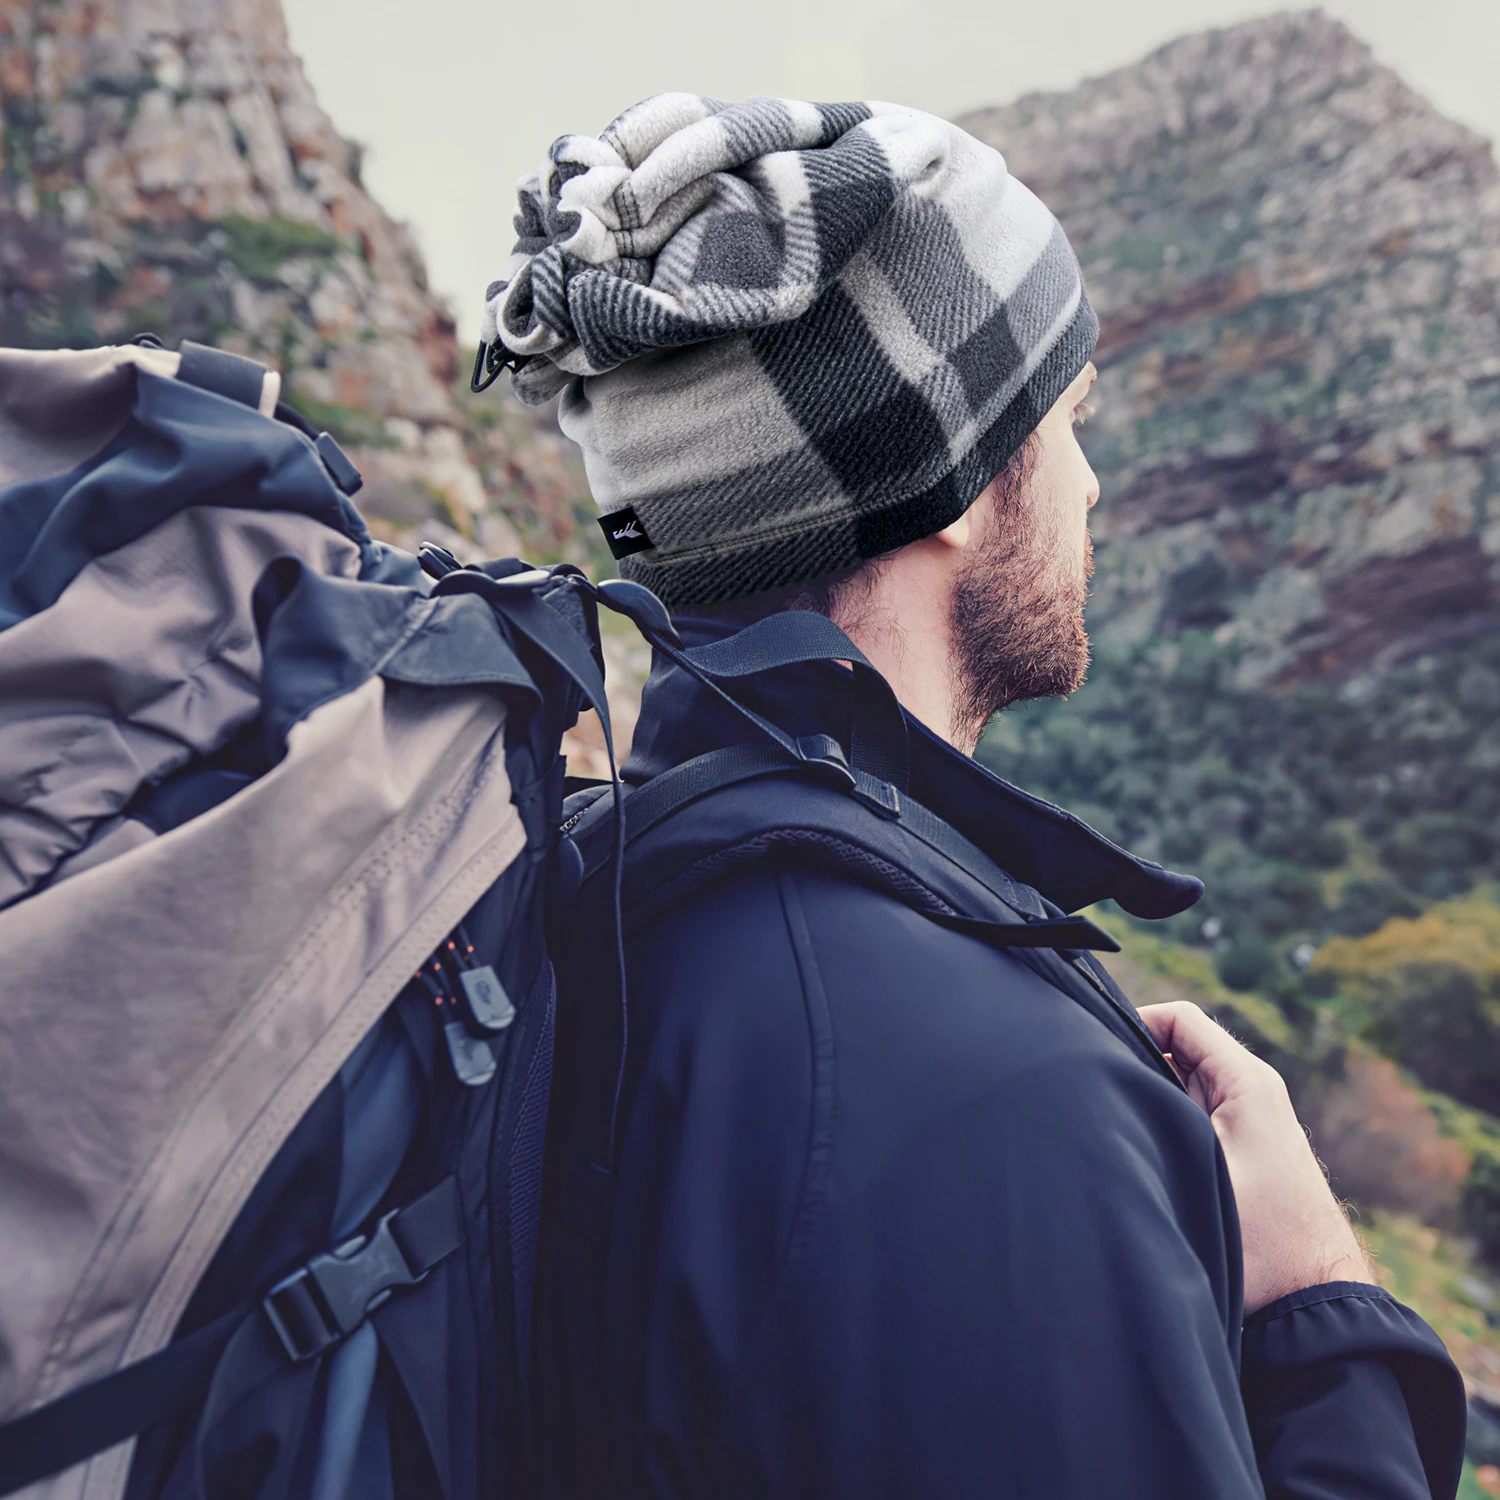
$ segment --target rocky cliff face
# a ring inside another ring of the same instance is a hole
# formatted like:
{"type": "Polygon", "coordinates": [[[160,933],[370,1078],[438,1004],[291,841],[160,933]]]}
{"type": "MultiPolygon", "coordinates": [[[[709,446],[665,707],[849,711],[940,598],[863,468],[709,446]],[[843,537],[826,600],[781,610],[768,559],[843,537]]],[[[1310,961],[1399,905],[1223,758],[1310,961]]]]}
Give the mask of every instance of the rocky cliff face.
{"type": "Polygon", "coordinates": [[[1310,11],[1182,38],[1136,65],[1059,95],[1033,96],[968,120],[1058,212],[1077,247],[1101,317],[1099,412],[1083,436],[1102,483],[1091,632],[1099,649],[1089,685],[1067,705],[1033,705],[998,722],[981,752],[1008,774],[1083,811],[1120,839],[1205,876],[1210,894],[1173,932],[1215,946],[1242,987],[1295,979],[1288,954],[1500,877],[1500,183],[1488,144],[1434,112],[1341,25],[1310,11]]]}
{"type": "Polygon", "coordinates": [[[1488,143],[1436,113],[1340,24],[1311,11],[1182,38],[1139,63],[1064,93],[1031,96],[961,121],[1005,153],[1013,169],[1059,213],[1078,251],[1103,324],[1099,412],[1084,441],[1103,481],[1093,631],[1105,647],[1203,627],[1244,646],[1242,682],[1345,678],[1494,626],[1500,597],[1500,183],[1488,143]]]}
{"type": "Polygon", "coordinates": [[[551,556],[566,548],[582,486],[561,439],[492,392],[483,409],[454,398],[458,359],[451,313],[429,289],[420,255],[408,230],[392,221],[360,184],[360,148],[341,137],[320,108],[288,42],[278,0],[0,0],[0,98],[4,127],[0,179],[0,342],[34,346],[91,345],[154,330],[171,344],[183,335],[249,354],[281,368],[289,399],[342,440],[367,477],[360,501],[378,531],[410,542],[417,534],[493,554],[519,550],[513,519],[530,545],[551,556]]]}

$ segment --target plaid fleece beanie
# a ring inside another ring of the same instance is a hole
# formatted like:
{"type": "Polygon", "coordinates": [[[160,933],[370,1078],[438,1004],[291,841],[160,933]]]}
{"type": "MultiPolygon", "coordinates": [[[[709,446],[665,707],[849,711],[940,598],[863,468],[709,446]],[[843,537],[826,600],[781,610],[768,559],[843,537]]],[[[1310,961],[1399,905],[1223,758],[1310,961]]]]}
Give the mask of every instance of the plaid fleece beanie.
{"type": "Polygon", "coordinates": [[[487,296],[483,326],[491,372],[509,361],[519,398],[536,405],[561,391],[560,424],[581,446],[604,530],[624,574],[652,588],[671,606],[713,603],[822,577],[936,532],[959,517],[1003,467],[1091,356],[1098,332],[1074,256],[1057,221],[993,150],[944,120],[879,102],[821,105],[761,97],[737,104],[667,93],[629,109],[598,137],[561,137],[541,170],[518,183],[517,245],[487,296]]]}

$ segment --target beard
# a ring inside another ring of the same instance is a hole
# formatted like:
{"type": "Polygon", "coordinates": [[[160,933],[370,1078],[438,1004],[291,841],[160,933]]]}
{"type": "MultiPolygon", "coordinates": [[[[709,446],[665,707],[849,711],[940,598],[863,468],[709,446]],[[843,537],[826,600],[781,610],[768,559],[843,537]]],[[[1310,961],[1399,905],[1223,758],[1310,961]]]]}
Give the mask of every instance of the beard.
{"type": "Polygon", "coordinates": [[[951,613],[957,727],[967,736],[963,747],[971,753],[990,717],[1014,703],[1033,699],[1068,696],[1083,684],[1089,662],[1089,644],[1084,622],[1084,607],[1093,570],[1092,543],[1086,532],[1082,563],[1064,555],[1061,539],[1040,529],[1025,496],[1001,487],[993,498],[982,544],[955,584],[951,613]]]}

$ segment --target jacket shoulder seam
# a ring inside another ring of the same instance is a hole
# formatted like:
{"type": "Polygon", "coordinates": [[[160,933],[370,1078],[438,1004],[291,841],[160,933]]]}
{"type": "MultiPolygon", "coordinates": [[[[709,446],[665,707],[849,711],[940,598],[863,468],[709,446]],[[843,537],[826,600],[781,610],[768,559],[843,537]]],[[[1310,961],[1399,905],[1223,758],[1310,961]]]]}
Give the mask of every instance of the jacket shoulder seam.
{"type": "Polygon", "coordinates": [[[782,1256],[782,1270],[803,1250],[826,1199],[827,1179],[835,1144],[835,1098],[834,1081],[836,1058],[831,1013],[795,873],[783,868],[775,876],[795,961],[800,975],[807,1016],[812,1074],[812,1111],[797,1210],[782,1256]]]}
{"type": "Polygon", "coordinates": [[[801,1180],[791,1226],[782,1249],[771,1289],[726,1385],[718,1425],[722,1427],[737,1408],[736,1396],[785,1295],[785,1283],[790,1269],[801,1260],[819,1224],[827,1201],[827,1182],[836,1146],[835,1089],[836,1058],[831,1014],[795,874],[784,868],[775,870],[774,877],[802,989],[807,1018],[812,1082],[812,1106],[801,1180]]]}

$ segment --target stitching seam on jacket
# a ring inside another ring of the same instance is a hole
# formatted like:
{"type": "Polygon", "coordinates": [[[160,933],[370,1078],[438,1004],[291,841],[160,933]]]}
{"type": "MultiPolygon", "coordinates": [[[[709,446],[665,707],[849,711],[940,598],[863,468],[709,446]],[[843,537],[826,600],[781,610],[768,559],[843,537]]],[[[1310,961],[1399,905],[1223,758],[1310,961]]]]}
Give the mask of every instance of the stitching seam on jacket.
{"type": "MultiPolygon", "coordinates": [[[[1389,1305],[1399,1305],[1384,1289],[1371,1284],[1343,1282],[1303,1290],[1322,1294],[1308,1296],[1303,1300],[1292,1301],[1288,1306],[1268,1315],[1266,1309],[1260,1309],[1245,1320],[1244,1328],[1247,1333],[1265,1327],[1296,1312],[1337,1301],[1364,1301],[1389,1305]]],[[[1289,1298],[1298,1298],[1301,1293],[1290,1293],[1289,1298]]]]}
{"type": "Polygon", "coordinates": [[[721,1431],[739,1407],[737,1395],[784,1297],[787,1275],[806,1249],[826,1202],[826,1181],[835,1150],[835,1047],[830,1013],[803,907],[791,871],[777,870],[774,875],[807,1011],[812,1082],[812,1105],[807,1148],[796,1210],[773,1284],[762,1308],[755,1331],[747,1338],[736,1368],[726,1383],[715,1427],[721,1431]]]}

